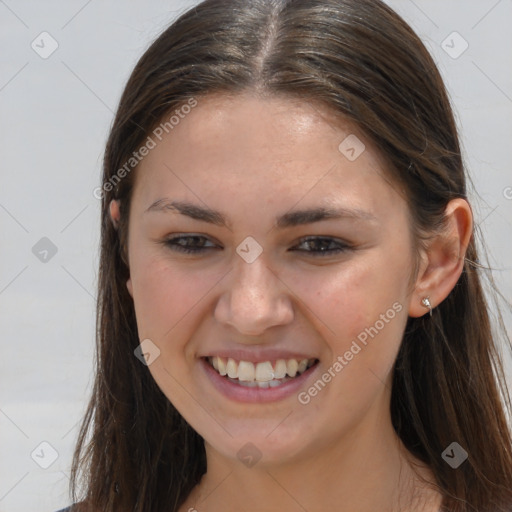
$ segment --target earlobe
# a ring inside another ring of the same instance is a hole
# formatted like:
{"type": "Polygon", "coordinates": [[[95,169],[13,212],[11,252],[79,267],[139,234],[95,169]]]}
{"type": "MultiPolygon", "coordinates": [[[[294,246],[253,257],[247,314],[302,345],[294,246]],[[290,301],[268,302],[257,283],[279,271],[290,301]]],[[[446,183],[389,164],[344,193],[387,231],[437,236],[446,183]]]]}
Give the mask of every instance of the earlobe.
{"type": "Polygon", "coordinates": [[[466,200],[458,198],[449,202],[445,210],[446,222],[446,228],[431,240],[425,253],[425,262],[422,266],[416,280],[415,288],[411,296],[409,307],[409,317],[419,317],[433,311],[450,293],[455,286],[463,270],[466,251],[470,241],[473,230],[473,219],[471,209],[466,200]]]}
{"type": "Polygon", "coordinates": [[[130,295],[133,299],[133,290],[131,278],[129,278],[126,283],[127,288],[130,295]]]}
{"type": "Polygon", "coordinates": [[[119,224],[120,218],[120,211],[119,200],[112,200],[110,203],[109,208],[109,212],[111,220],[115,228],[117,229],[119,224]]]}

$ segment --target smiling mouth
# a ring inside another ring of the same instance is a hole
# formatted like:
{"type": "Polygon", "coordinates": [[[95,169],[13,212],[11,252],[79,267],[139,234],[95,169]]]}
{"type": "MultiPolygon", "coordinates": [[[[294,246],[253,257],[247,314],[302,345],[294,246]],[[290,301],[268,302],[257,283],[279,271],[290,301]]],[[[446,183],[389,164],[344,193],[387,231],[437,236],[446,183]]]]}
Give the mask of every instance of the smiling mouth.
{"type": "Polygon", "coordinates": [[[286,382],[298,377],[318,363],[318,359],[278,359],[275,361],[266,361],[255,363],[247,361],[240,361],[230,358],[224,358],[217,356],[203,358],[217,373],[233,383],[246,387],[257,387],[261,388],[278,387],[286,382]]]}

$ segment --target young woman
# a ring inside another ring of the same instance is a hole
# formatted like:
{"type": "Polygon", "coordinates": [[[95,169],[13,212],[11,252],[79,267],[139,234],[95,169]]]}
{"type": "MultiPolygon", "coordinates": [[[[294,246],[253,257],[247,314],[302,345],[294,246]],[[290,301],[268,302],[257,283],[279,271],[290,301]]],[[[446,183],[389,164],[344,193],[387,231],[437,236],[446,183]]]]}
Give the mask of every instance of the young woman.
{"type": "Polygon", "coordinates": [[[157,39],[139,61],[124,91],[106,148],[102,189],[102,236],[98,310],[97,369],[93,394],[79,437],[72,469],[72,511],[115,512],[319,511],[356,512],[504,512],[512,510],[512,442],[505,409],[510,403],[484,294],[463,165],[452,111],[440,74],[420,39],[398,15],[378,0],[207,0],[184,14],[157,39]]]}

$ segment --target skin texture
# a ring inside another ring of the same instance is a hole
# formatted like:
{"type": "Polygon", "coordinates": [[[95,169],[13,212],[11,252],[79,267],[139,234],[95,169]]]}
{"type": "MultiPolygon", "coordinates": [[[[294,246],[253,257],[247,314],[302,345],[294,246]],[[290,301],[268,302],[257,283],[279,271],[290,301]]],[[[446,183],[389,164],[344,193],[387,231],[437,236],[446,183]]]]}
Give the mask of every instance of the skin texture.
{"type": "MultiPolygon", "coordinates": [[[[162,391],[204,440],[209,469],[180,510],[206,512],[222,510],[352,511],[439,510],[440,494],[420,485],[410,463],[417,463],[416,473],[430,481],[431,473],[405,451],[392,427],[389,410],[391,373],[408,316],[429,314],[420,299],[429,295],[433,308],[447,296],[459,277],[472,226],[471,210],[464,200],[456,199],[447,206],[448,228],[431,240],[428,250],[421,251],[417,275],[407,202],[385,174],[385,161],[361,133],[349,125],[334,121],[321,107],[285,98],[262,98],[248,93],[232,97],[217,95],[199,99],[197,105],[139,164],[130,211],[128,247],[130,278],[126,285],[134,300],[140,340],[150,338],[161,353],[147,368],[162,391]],[[300,351],[320,360],[304,391],[350,348],[353,341],[394,306],[395,315],[308,404],[300,404],[296,394],[274,403],[241,404],[218,393],[206,376],[197,357],[223,349],[272,347],[300,351]],[[288,211],[319,206],[355,208],[371,214],[372,219],[332,219],[284,229],[274,227],[275,218],[288,211]],[[195,220],[171,210],[145,212],[151,204],[162,198],[185,200],[223,212],[229,221],[228,228],[195,220]],[[173,251],[164,241],[176,234],[204,235],[209,250],[194,256],[173,251]],[[315,234],[343,241],[353,248],[330,256],[314,255],[319,246],[300,241],[315,234]],[[355,134],[367,147],[357,159],[351,162],[337,147],[350,134],[355,134]],[[253,263],[246,263],[235,249],[249,235],[261,245],[263,252],[253,263]],[[263,455],[256,465],[247,468],[236,455],[249,440],[263,455]]],[[[119,220],[118,203],[110,204],[113,223],[119,220]]]]}

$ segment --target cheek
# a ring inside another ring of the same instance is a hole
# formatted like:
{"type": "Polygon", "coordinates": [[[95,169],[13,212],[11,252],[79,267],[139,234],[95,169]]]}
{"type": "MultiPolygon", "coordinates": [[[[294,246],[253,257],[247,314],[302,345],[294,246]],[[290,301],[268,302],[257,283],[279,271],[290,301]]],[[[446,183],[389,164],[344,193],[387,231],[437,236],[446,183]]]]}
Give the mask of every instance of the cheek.
{"type": "MultiPolygon", "coordinates": [[[[164,257],[141,253],[133,259],[131,271],[134,299],[139,336],[159,340],[173,338],[173,331],[180,331],[193,320],[194,314],[200,310],[201,301],[207,298],[208,294],[220,277],[214,272],[199,269],[190,264],[186,270],[184,266],[170,264],[164,257]]],[[[177,340],[182,336],[174,338],[177,340]]]]}
{"type": "MultiPolygon", "coordinates": [[[[407,319],[407,310],[405,306],[407,295],[407,263],[405,255],[402,260],[397,256],[390,265],[390,258],[376,252],[373,256],[339,266],[337,270],[323,272],[327,267],[299,275],[290,275],[285,278],[294,284],[294,290],[307,306],[301,312],[307,316],[325,342],[324,371],[336,375],[327,383],[336,402],[344,405],[342,410],[351,412],[357,416],[364,404],[370,403],[383,387],[396,358],[407,319]],[[332,367],[337,360],[338,366],[332,367]]],[[[316,399],[316,408],[323,402],[316,399]]],[[[327,399],[327,394],[321,395],[327,399]]]]}
{"type": "Polygon", "coordinates": [[[194,355],[187,345],[204,316],[204,305],[215,284],[222,276],[217,276],[215,272],[203,270],[193,270],[170,264],[167,259],[141,253],[132,259],[131,273],[138,334],[141,341],[149,338],[159,349],[159,356],[147,367],[158,386],[171,402],[180,410],[188,410],[190,397],[185,390],[190,387],[184,383],[189,382],[189,363],[193,362],[194,355]]]}
{"type": "Polygon", "coordinates": [[[326,340],[330,340],[333,348],[343,349],[349,340],[353,339],[367,328],[371,326],[398,301],[405,308],[407,277],[406,272],[408,264],[404,261],[395,261],[393,265],[380,263],[381,259],[376,255],[331,267],[317,267],[308,271],[283,273],[283,281],[293,284],[292,290],[300,299],[298,306],[304,305],[301,311],[319,330],[326,340]]]}

